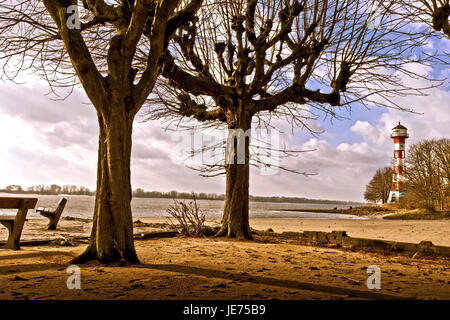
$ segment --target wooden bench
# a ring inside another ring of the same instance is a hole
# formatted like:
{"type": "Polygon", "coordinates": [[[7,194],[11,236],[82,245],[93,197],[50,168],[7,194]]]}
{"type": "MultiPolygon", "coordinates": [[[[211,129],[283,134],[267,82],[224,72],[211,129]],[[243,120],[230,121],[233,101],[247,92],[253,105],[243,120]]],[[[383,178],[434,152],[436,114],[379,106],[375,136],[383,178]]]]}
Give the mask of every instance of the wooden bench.
{"type": "Polygon", "coordinates": [[[61,198],[55,211],[47,208],[37,208],[36,211],[49,219],[48,230],[55,230],[67,202],[67,198],[61,198]]]}
{"type": "Polygon", "coordinates": [[[8,229],[9,233],[8,239],[6,244],[0,248],[19,250],[20,248],[19,244],[20,238],[24,224],[26,220],[26,216],[29,209],[34,209],[38,200],[37,198],[0,197],[0,209],[18,209],[18,213],[14,216],[10,215],[0,215],[0,223],[8,229]]]}

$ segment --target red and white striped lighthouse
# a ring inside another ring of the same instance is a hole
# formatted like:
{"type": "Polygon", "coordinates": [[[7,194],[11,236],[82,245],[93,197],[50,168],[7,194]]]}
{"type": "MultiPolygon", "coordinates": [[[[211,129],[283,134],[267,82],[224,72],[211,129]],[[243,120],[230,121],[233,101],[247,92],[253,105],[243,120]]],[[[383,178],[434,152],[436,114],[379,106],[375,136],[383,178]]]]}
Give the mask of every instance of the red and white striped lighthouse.
{"type": "Polygon", "coordinates": [[[394,141],[394,159],[393,176],[391,190],[389,196],[389,201],[394,202],[399,201],[400,196],[405,193],[404,186],[404,176],[403,176],[405,168],[405,141],[409,136],[407,132],[407,128],[403,126],[399,122],[397,126],[393,128],[390,136],[394,141]]]}

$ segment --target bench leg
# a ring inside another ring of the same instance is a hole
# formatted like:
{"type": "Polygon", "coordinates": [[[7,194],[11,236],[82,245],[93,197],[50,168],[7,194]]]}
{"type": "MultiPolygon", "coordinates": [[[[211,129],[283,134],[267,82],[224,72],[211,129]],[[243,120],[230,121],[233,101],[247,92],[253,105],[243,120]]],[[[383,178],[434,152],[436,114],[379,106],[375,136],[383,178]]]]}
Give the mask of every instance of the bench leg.
{"type": "Polygon", "coordinates": [[[18,250],[20,249],[18,241],[14,241],[13,233],[14,229],[14,221],[4,221],[0,222],[8,229],[8,239],[5,245],[0,247],[0,248],[7,249],[18,250]]]}
{"type": "Polygon", "coordinates": [[[54,217],[49,216],[48,219],[49,219],[49,223],[47,227],[48,230],[56,230],[57,223],[55,217],[53,216],[54,217]]]}
{"type": "Polygon", "coordinates": [[[66,205],[67,201],[67,199],[65,198],[61,198],[60,202],[59,202],[57,207],[53,215],[48,218],[50,218],[50,222],[48,226],[48,229],[51,230],[55,230],[59,221],[63,211],[66,205]]]}
{"type": "Polygon", "coordinates": [[[49,221],[48,226],[47,224],[47,229],[50,230],[55,230],[57,222],[55,220],[55,215],[53,213],[47,212],[39,212],[42,216],[46,217],[49,221]]]}
{"type": "Polygon", "coordinates": [[[0,223],[8,229],[8,234],[10,235],[13,229],[14,223],[14,221],[1,221],[0,223]]]}
{"type": "Polygon", "coordinates": [[[1,224],[5,226],[8,230],[8,239],[5,245],[1,246],[0,248],[5,249],[15,249],[10,246],[10,243],[12,243],[11,238],[12,240],[12,232],[14,228],[14,221],[1,221],[1,224]]]}
{"type": "Polygon", "coordinates": [[[7,243],[1,248],[16,250],[20,250],[20,239],[23,227],[25,222],[28,209],[27,208],[27,203],[28,202],[24,201],[21,206],[17,213],[14,221],[12,221],[6,225],[2,222],[2,224],[6,226],[9,231],[9,235],[7,243]]]}

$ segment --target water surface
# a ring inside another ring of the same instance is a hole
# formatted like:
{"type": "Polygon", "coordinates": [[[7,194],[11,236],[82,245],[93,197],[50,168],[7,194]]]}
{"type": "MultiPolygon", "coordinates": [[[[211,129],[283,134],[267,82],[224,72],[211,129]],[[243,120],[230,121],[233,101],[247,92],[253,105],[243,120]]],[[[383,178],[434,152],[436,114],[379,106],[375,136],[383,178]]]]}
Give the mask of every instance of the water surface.
{"type": "MultiPolygon", "coordinates": [[[[296,218],[335,219],[363,219],[365,218],[352,215],[327,213],[300,212],[301,208],[320,208],[329,209],[336,208],[348,208],[348,205],[334,204],[288,203],[258,202],[250,202],[250,216],[253,218],[296,218]],[[300,211],[282,211],[286,209],[293,210],[297,209],[300,211]]],[[[133,198],[132,203],[133,217],[137,218],[142,217],[166,217],[170,216],[166,211],[169,206],[173,204],[173,200],[164,198],[133,198]]],[[[93,214],[95,196],[89,196],[63,195],[69,200],[62,215],[68,216],[90,218],[93,214]]],[[[224,201],[220,200],[198,200],[201,209],[205,214],[207,218],[221,218],[224,205],[224,201]]],[[[37,207],[42,207],[55,208],[61,196],[47,195],[35,195],[31,194],[21,195],[0,193],[0,197],[34,197],[38,198],[37,207]]],[[[42,217],[31,209],[28,214],[29,217],[42,217]]],[[[0,210],[0,214],[6,214],[15,213],[15,211],[7,210],[0,210]]]]}

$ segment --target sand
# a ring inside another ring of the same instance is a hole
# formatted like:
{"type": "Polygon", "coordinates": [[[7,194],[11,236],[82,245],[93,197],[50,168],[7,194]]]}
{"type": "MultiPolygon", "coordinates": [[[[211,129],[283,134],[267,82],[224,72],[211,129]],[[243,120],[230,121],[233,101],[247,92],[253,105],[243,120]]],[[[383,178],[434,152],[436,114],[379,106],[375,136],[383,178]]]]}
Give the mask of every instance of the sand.
{"type": "MultiPolygon", "coordinates": [[[[104,266],[94,261],[81,266],[81,290],[69,290],[66,285],[69,275],[66,271],[71,259],[81,253],[86,245],[81,243],[74,247],[56,246],[23,246],[21,251],[0,250],[0,299],[324,299],[380,299],[385,298],[450,299],[450,263],[449,259],[410,258],[402,256],[385,256],[378,254],[302,246],[289,241],[258,237],[253,241],[238,241],[226,239],[176,237],[170,238],[135,241],[141,265],[129,266],[104,266]],[[367,268],[372,265],[380,266],[381,274],[381,290],[368,290],[366,283],[368,277],[367,268]]],[[[449,245],[449,221],[384,221],[379,219],[361,220],[277,219],[251,219],[252,227],[264,230],[270,227],[276,232],[314,230],[347,230],[351,236],[414,242],[429,240],[436,244],[449,245]]],[[[66,236],[89,234],[90,224],[77,221],[61,220],[58,231],[44,231],[45,219],[29,219],[24,228],[24,238],[42,237],[57,238],[59,233],[66,236]]],[[[148,219],[139,219],[146,222],[165,222],[165,219],[148,219]]],[[[151,228],[141,228],[137,231],[148,232],[151,228]]],[[[5,237],[4,227],[0,237],[5,237]]]]}
{"type": "MultiPolygon", "coordinates": [[[[296,232],[311,231],[324,231],[329,232],[335,230],[345,230],[349,236],[356,237],[418,243],[424,240],[431,241],[436,245],[450,246],[450,220],[384,220],[379,217],[372,217],[364,220],[360,219],[312,219],[290,218],[254,218],[250,220],[251,227],[258,230],[266,230],[271,228],[276,232],[292,231],[296,232]]],[[[141,221],[154,223],[165,222],[164,218],[142,218],[141,221]]],[[[207,223],[211,225],[218,225],[220,220],[208,220],[207,223]]]]}
{"type": "MultiPolygon", "coordinates": [[[[276,232],[292,231],[296,232],[311,231],[325,231],[342,230],[347,231],[348,236],[366,238],[418,243],[424,240],[431,241],[436,245],[450,246],[450,219],[442,220],[384,220],[379,217],[372,217],[368,219],[312,219],[290,218],[253,218],[250,222],[252,228],[259,230],[266,230],[271,228],[276,232]]],[[[91,223],[62,219],[58,226],[58,230],[54,231],[46,230],[45,226],[49,220],[42,218],[29,218],[25,225],[21,240],[55,239],[60,238],[59,235],[66,237],[81,236],[89,237],[91,229],[91,223]]],[[[167,223],[167,219],[163,218],[139,218],[140,221],[148,223],[167,223]]],[[[160,230],[158,228],[140,227],[135,229],[135,233],[148,232],[160,230]]],[[[7,236],[7,232],[6,228],[0,227],[0,240],[6,240],[7,236]]],[[[207,224],[212,226],[220,224],[220,220],[207,220],[207,224]]]]}
{"type": "Polygon", "coordinates": [[[0,250],[0,299],[344,299],[393,298],[450,299],[450,263],[445,260],[419,260],[402,257],[386,257],[378,255],[302,246],[286,243],[265,243],[260,241],[244,242],[222,239],[200,238],[178,238],[136,241],[137,252],[143,264],[135,266],[104,266],[94,262],[81,266],[81,290],[69,290],[66,283],[69,276],[66,271],[71,258],[81,253],[84,247],[26,247],[21,252],[0,250]],[[381,270],[381,290],[369,290],[366,285],[368,276],[367,267],[371,265],[378,265],[381,270]]]}
{"type": "Polygon", "coordinates": [[[385,220],[378,218],[373,218],[366,220],[334,219],[330,220],[326,219],[254,219],[250,222],[252,227],[259,230],[266,230],[271,227],[275,232],[292,231],[300,232],[307,231],[324,231],[329,232],[335,230],[342,230],[347,231],[348,236],[375,239],[390,240],[394,241],[419,243],[423,240],[432,241],[434,245],[450,246],[450,220],[385,220]]]}

